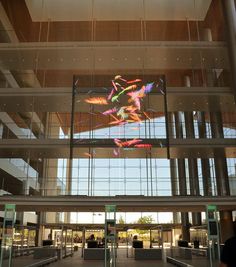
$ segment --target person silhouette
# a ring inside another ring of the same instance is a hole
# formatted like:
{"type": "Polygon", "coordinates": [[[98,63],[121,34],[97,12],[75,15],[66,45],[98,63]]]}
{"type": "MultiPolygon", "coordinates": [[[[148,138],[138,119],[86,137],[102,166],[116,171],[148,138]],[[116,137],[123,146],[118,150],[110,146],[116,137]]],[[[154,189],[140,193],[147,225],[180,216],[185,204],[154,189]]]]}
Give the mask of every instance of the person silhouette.
{"type": "Polygon", "coordinates": [[[235,267],[236,265],[236,236],[232,237],[227,240],[226,241],[222,251],[220,259],[221,263],[220,263],[219,267],[235,267]]]}
{"type": "Polygon", "coordinates": [[[94,234],[91,234],[89,238],[89,240],[95,240],[95,238],[94,234]]]}

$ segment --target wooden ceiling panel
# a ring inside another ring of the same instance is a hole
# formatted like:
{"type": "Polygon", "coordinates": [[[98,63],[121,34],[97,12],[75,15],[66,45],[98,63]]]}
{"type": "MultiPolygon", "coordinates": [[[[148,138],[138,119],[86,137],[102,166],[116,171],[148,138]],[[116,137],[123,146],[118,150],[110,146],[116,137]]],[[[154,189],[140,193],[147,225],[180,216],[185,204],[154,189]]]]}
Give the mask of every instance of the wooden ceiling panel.
{"type": "Polygon", "coordinates": [[[135,41],[142,40],[143,30],[141,26],[141,22],[139,21],[120,21],[119,24],[119,36],[120,40],[127,41],[135,41]]]}
{"type": "Polygon", "coordinates": [[[162,41],[166,40],[171,41],[188,41],[191,37],[192,42],[197,40],[196,22],[190,21],[191,22],[183,21],[147,21],[146,24],[146,40],[154,41],[162,41]]]}
{"type": "Polygon", "coordinates": [[[198,40],[202,38],[205,28],[210,28],[212,31],[213,40],[224,40],[225,32],[225,27],[220,0],[213,0],[207,14],[205,21],[201,22],[191,21],[144,21],[142,24],[141,21],[95,21],[97,20],[91,21],[62,21],[58,22],[54,21],[42,22],[32,22],[29,12],[24,0],[2,0],[2,3],[20,41],[24,42],[51,41],[88,41],[92,40],[105,41],[131,41],[144,40],[157,41],[161,40],[166,41],[175,41],[198,40]]]}
{"type": "Polygon", "coordinates": [[[95,40],[98,41],[119,41],[119,32],[120,28],[119,27],[119,23],[116,21],[109,21],[111,22],[103,21],[96,21],[95,27],[95,40]]]}
{"type": "Polygon", "coordinates": [[[206,28],[210,28],[212,33],[212,36],[213,40],[221,41],[225,41],[226,39],[226,27],[222,9],[221,0],[213,0],[211,3],[211,4],[206,17],[204,21],[202,22],[200,22],[201,27],[206,28]]]}
{"type": "Polygon", "coordinates": [[[76,22],[71,22],[65,21],[67,22],[50,22],[48,25],[49,30],[48,39],[49,42],[70,41],[87,41],[91,40],[92,36],[92,23],[88,21],[76,22]]]}

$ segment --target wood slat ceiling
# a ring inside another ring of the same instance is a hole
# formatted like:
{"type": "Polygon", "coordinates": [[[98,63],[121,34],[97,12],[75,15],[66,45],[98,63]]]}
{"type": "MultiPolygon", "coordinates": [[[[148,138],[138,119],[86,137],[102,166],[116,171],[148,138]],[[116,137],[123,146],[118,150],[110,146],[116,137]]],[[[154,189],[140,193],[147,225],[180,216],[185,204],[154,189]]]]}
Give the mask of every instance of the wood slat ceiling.
{"type": "MultiPolygon", "coordinates": [[[[171,41],[185,41],[190,40],[195,41],[203,38],[205,28],[210,28],[212,32],[213,40],[218,41],[225,40],[225,25],[221,8],[220,0],[213,0],[207,14],[205,21],[200,22],[192,21],[148,21],[144,22],[136,21],[97,21],[94,23],[87,21],[42,22],[42,23],[32,21],[24,0],[2,0],[2,3],[15,30],[18,37],[21,42],[55,41],[129,41],[147,40],[154,41],[162,40],[171,41]]],[[[75,70],[37,70],[37,78],[39,79],[41,86],[57,87],[70,86],[72,79],[74,73],[80,76],[80,83],[82,87],[91,86],[107,86],[112,76],[118,73],[111,73],[107,70],[108,75],[104,74],[94,76],[91,69],[91,74],[82,74],[75,70]]],[[[168,86],[184,86],[184,76],[189,75],[192,79],[192,85],[199,86],[203,86],[204,75],[203,71],[181,70],[170,70],[166,69],[164,74],[166,75],[168,86]]],[[[145,70],[136,71],[131,70],[124,73],[120,73],[130,76],[145,75],[145,70]]],[[[224,73],[224,78],[221,78],[225,85],[229,84],[228,74],[224,73]]],[[[19,84],[26,85],[18,79],[19,84]]],[[[150,75],[151,81],[155,75],[150,75]]],[[[160,73],[157,69],[154,73],[160,73]]],[[[13,75],[17,76],[17,72],[13,75]]]]}
{"type": "Polygon", "coordinates": [[[213,0],[209,9],[205,20],[201,22],[189,21],[147,21],[142,23],[139,21],[97,21],[93,23],[89,21],[80,21],[49,22],[32,22],[28,9],[24,1],[20,0],[2,0],[2,3],[6,11],[20,41],[24,42],[47,41],[88,41],[92,40],[103,41],[123,41],[128,40],[132,41],[141,40],[157,40],[176,41],[197,40],[202,37],[204,28],[209,28],[212,30],[213,40],[217,41],[224,40],[225,36],[224,23],[220,0],[213,0]]]}

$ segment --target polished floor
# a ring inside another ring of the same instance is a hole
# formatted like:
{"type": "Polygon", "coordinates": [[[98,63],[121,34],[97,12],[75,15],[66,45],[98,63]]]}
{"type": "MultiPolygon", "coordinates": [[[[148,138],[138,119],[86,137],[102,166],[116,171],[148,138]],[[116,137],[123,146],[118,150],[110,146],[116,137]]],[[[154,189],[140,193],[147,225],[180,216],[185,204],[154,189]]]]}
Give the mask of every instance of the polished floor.
{"type": "MultiPolygon", "coordinates": [[[[155,260],[151,260],[137,261],[132,257],[127,258],[126,253],[126,249],[118,249],[117,266],[118,267],[173,267],[174,265],[163,261],[155,260]]],[[[104,265],[103,261],[85,260],[81,257],[81,252],[79,251],[75,253],[73,257],[69,257],[60,261],[59,261],[49,265],[51,266],[66,267],[104,267],[104,265]]],[[[210,267],[210,263],[209,262],[206,258],[200,257],[194,257],[193,260],[183,260],[181,261],[188,263],[190,267],[191,266],[196,267],[210,267]]],[[[217,262],[213,263],[212,267],[218,267],[219,264],[217,260],[217,262]]]]}
{"type": "MultiPolygon", "coordinates": [[[[117,262],[117,267],[172,267],[175,265],[158,260],[146,260],[140,261],[134,260],[131,253],[127,259],[127,253],[126,249],[118,249],[117,262]]],[[[59,261],[50,264],[49,266],[68,267],[104,267],[104,262],[100,260],[84,260],[81,255],[81,250],[74,252],[72,257],[70,256],[59,261]]],[[[26,267],[32,264],[37,262],[39,260],[33,259],[33,254],[28,256],[24,256],[13,258],[12,263],[12,267],[26,267]]],[[[186,263],[190,266],[197,267],[211,267],[209,260],[205,257],[193,256],[193,260],[186,260],[178,258],[178,260],[186,263]]],[[[217,261],[213,263],[212,267],[219,267],[219,262],[217,261]]],[[[8,266],[7,262],[5,260],[3,267],[8,266]]]]}
{"type": "MultiPolygon", "coordinates": [[[[168,263],[163,263],[165,262],[155,260],[145,261],[135,261],[134,258],[127,258],[126,255],[126,250],[124,249],[119,249],[118,252],[117,263],[117,267],[142,267],[146,266],[151,267],[173,267],[173,265],[168,263]]],[[[73,257],[69,257],[60,261],[54,263],[49,266],[68,267],[75,267],[73,266],[80,267],[104,267],[104,263],[103,261],[89,260],[84,260],[81,256],[81,252],[76,252],[73,257]]]]}

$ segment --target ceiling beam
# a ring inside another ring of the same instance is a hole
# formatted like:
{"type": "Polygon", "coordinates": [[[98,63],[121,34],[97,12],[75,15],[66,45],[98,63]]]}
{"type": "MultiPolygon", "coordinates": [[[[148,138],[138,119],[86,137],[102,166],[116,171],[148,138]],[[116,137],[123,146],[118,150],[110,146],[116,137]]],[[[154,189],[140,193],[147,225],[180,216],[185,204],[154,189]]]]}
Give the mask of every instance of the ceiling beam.
{"type": "Polygon", "coordinates": [[[129,196],[125,195],[121,196],[109,197],[75,196],[71,195],[71,196],[62,195],[62,196],[49,197],[25,196],[0,196],[0,208],[3,209],[5,204],[13,203],[16,204],[16,210],[19,211],[23,210],[26,211],[90,211],[105,211],[105,205],[117,205],[117,211],[121,212],[150,211],[148,212],[161,211],[206,211],[206,205],[215,204],[218,210],[236,210],[236,196],[218,197],[190,196],[169,196],[157,197],[135,196],[129,196]]]}
{"type": "MultiPolygon", "coordinates": [[[[11,139],[0,139],[0,158],[19,157],[29,157],[33,159],[46,158],[69,158],[70,146],[70,139],[11,139]]],[[[224,139],[217,138],[215,139],[204,139],[169,139],[170,147],[170,158],[205,158],[222,157],[223,154],[227,158],[236,158],[236,138],[224,139]]],[[[113,139],[105,139],[103,134],[100,139],[79,139],[75,141],[74,152],[74,158],[89,158],[88,153],[93,154],[93,158],[112,158],[116,159],[118,157],[114,153],[114,149],[117,148],[113,139]]],[[[144,143],[151,143],[152,145],[151,154],[152,158],[167,158],[167,154],[166,139],[149,139],[141,138],[144,143]]],[[[147,154],[147,150],[143,148],[124,147],[120,151],[119,158],[145,158],[147,154]]]]}

